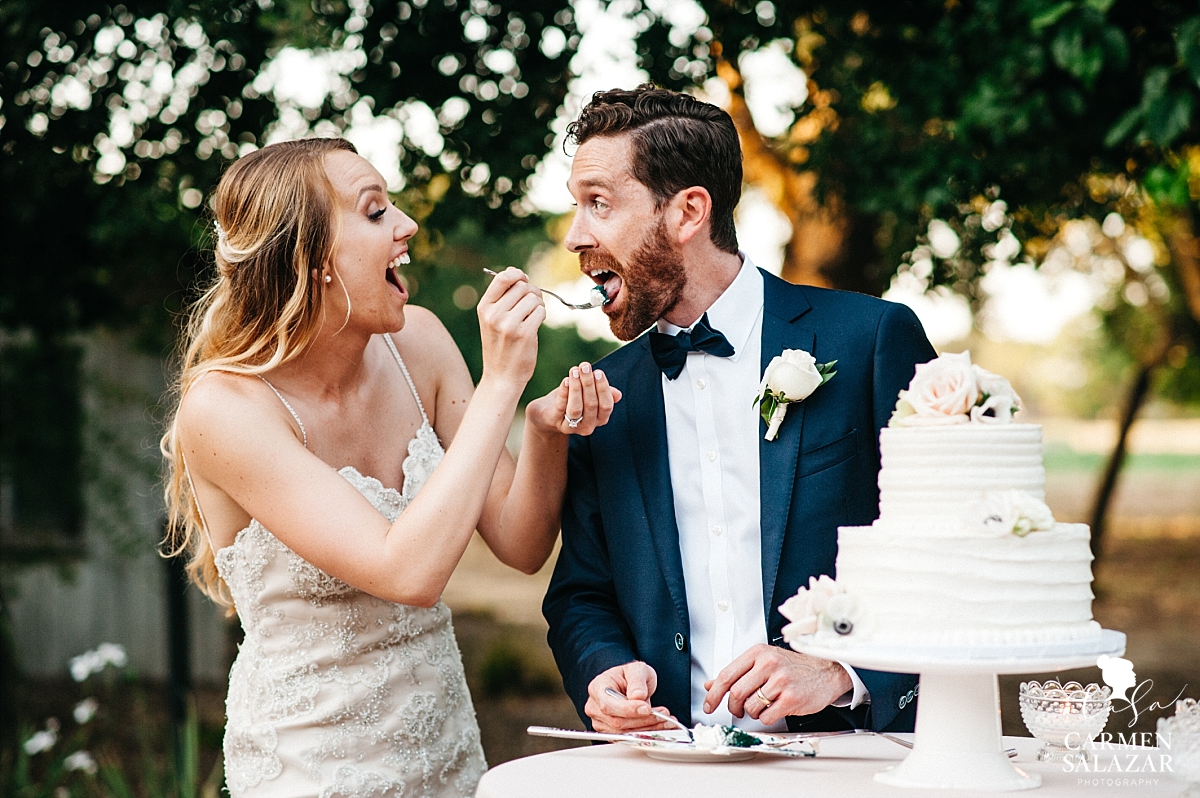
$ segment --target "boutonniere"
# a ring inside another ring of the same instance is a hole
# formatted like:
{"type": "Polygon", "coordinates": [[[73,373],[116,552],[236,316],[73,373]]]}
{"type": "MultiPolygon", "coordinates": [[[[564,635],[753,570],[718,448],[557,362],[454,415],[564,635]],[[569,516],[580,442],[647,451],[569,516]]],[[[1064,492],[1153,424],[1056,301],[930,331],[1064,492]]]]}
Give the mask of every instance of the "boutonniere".
{"type": "Polygon", "coordinates": [[[773,358],[766,368],[754,402],[759,405],[761,418],[769,425],[764,439],[770,441],[774,440],[786,413],[788,404],[803,401],[819,387],[835,375],[836,360],[818,365],[812,355],[803,350],[785,349],[780,355],[773,358]]]}

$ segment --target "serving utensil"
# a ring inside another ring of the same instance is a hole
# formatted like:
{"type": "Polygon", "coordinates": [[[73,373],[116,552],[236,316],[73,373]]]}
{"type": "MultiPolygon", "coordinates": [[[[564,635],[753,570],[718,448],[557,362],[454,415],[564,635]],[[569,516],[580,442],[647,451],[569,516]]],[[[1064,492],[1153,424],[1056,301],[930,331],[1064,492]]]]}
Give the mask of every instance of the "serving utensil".
{"type": "Polygon", "coordinates": [[[540,726],[535,725],[527,727],[527,733],[534,736],[554,737],[556,738],[616,742],[628,742],[638,744],[664,744],[691,745],[690,741],[657,735],[642,733],[608,733],[540,726]]]}
{"type": "MultiPolygon", "coordinates": [[[[662,752],[671,753],[678,752],[679,756],[671,758],[693,759],[690,754],[704,754],[704,750],[698,750],[693,742],[679,738],[672,738],[654,734],[632,733],[623,734],[595,732],[539,726],[528,726],[527,733],[531,735],[568,739],[629,743],[648,748],[658,747],[662,752]]],[[[721,750],[727,751],[731,758],[746,751],[750,757],[757,753],[799,758],[811,758],[817,755],[816,747],[808,736],[787,741],[787,744],[809,743],[809,749],[791,749],[765,744],[748,748],[730,748],[721,750]]],[[[846,732],[832,732],[827,734],[836,736],[846,732]]],[[[820,733],[811,737],[824,736],[820,733]]]]}

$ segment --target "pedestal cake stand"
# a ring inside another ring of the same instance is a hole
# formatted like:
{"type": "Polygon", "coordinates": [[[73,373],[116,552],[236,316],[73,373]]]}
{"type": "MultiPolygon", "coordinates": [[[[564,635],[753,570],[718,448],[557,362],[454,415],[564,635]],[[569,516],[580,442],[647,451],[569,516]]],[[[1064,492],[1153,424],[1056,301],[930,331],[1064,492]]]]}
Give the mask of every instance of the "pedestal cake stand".
{"type": "Polygon", "coordinates": [[[876,781],[895,786],[1000,792],[1038,788],[1042,777],[1026,773],[1009,762],[1002,741],[997,675],[1051,672],[1095,665],[1099,655],[1119,656],[1125,651],[1125,634],[1103,629],[1098,639],[1047,645],[931,647],[869,644],[822,645],[814,640],[798,641],[792,645],[798,652],[825,659],[842,661],[858,668],[920,674],[915,743],[912,752],[898,766],[876,774],[876,781]]]}

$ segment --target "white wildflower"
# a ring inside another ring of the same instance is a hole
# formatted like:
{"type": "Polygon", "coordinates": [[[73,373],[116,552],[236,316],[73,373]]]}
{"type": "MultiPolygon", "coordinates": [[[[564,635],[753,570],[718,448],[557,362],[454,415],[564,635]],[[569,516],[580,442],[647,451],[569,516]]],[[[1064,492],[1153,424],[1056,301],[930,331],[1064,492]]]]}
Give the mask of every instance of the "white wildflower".
{"type": "Polygon", "coordinates": [[[63,763],[66,770],[71,771],[83,771],[91,775],[95,774],[98,768],[95,759],[86,751],[80,750],[73,753],[66,758],[63,763]]]}
{"type": "Polygon", "coordinates": [[[99,705],[96,699],[90,697],[78,703],[73,710],[73,716],[76,722],[81,725],[88,723],[95,715],[98,709],[99,705]]]}

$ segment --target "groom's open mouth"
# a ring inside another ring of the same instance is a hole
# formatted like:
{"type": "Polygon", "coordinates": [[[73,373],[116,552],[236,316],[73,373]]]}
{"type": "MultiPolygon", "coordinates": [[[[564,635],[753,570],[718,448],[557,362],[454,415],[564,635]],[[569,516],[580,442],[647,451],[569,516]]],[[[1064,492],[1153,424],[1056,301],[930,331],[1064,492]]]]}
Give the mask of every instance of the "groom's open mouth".
{"type": "Polygon", "coordinates": [[[591,269],[586,272],[595,284],[602,287],[607,298],[604,308],[610,308],[616,300],[623,286],[623,278],[619,275],[612,271],[601,269],[591,269]]]}

